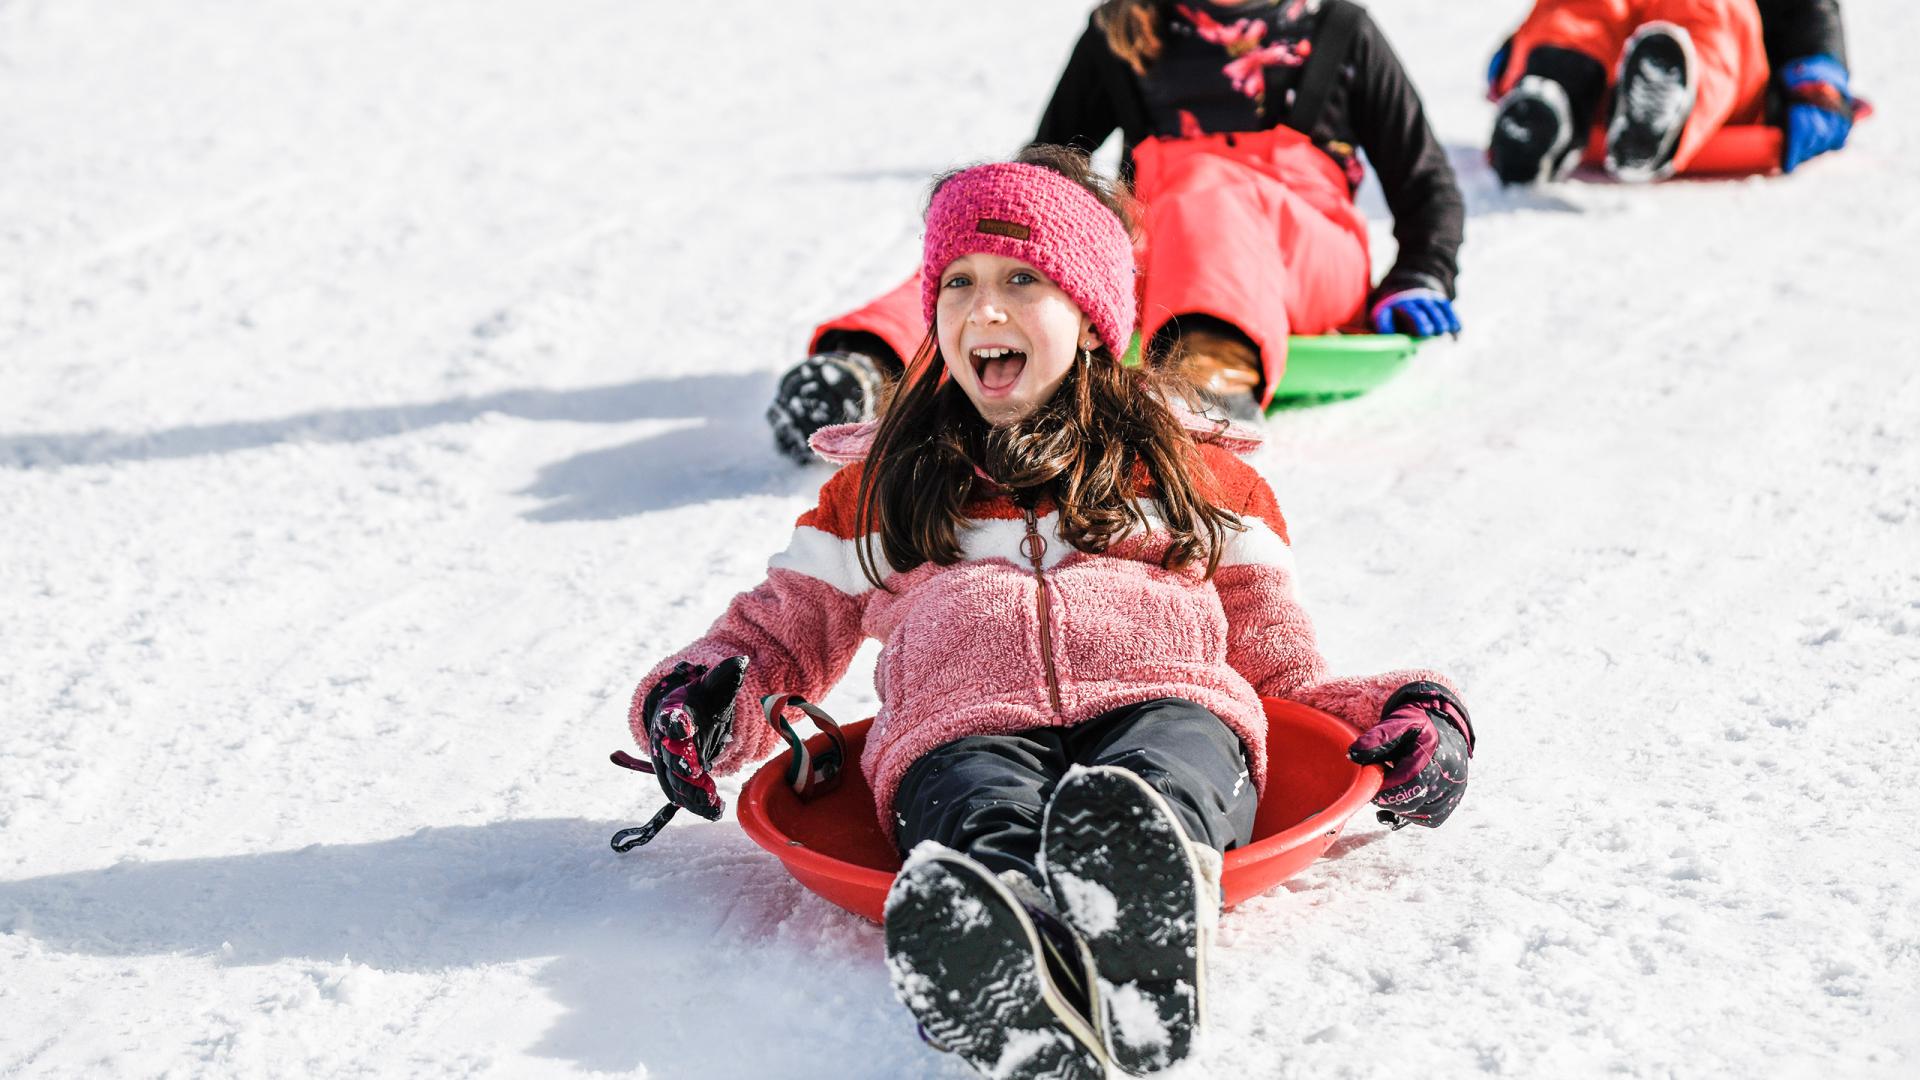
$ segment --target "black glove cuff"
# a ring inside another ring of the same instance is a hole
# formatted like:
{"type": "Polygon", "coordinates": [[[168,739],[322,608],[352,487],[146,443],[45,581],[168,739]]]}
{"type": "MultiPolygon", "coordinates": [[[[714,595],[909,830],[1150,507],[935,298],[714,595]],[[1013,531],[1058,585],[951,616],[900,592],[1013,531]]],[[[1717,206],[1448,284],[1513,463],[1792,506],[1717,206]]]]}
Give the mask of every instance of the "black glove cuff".
{"type": "Polygon", "coordinates": [[[1451,291],[1441,279],[1423,272],[1397,269],[1390,272],[1371,293],[1368,302],[1369,311],[1382,300],[1394,294],[1414,289],[1430,289],[1451,301],[1454,297],[1451,291]]]}
{"type": "Polygon", "coordinates": [[[1462,723],[1454,725],[1466,741],[1468,756],[1472,757],[1475,747],[1475,738],[1469,713],[1461,699],[1443,684],[1426,680],[1421,680],[1404,685],[1389,696],[1382,708],[1381,715],[1382,719],[1404,705],[1424,698],[1438,699],[1449,705],[1462,723]]]}

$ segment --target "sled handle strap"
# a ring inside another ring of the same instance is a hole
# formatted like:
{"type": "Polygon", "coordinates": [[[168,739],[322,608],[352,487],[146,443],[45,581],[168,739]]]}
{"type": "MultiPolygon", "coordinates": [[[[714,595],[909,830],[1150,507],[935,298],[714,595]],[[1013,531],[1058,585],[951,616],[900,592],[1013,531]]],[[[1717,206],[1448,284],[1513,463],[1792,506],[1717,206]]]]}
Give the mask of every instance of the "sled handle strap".
{"type": "Polygon", "coordinates": [[[837,787],[846,763],[846,744],[838,723],[824,710],[796,694],[771,694],[762,697],[762,709],[767,721],[787,743],[791,752],[785,775],[788,786],[804,801],[826,793],[837,787]],[[786,716],[788,708],[797,709],[812,719],[821,732],[827,736],[829,745],[818,754],[812,753],[786,716]]]}
{"type": "Polygon", "coordinates": [[[1312,47],[1296,87],[1293,106],[1286,119],[1287,126],[1311,137],[1324,112],[1336,78],[1343,67],[1359,26],[1362,8],[1346,0],[1331,0],[1325,6],[1319,25],[1309,39],[1312,47]]]}

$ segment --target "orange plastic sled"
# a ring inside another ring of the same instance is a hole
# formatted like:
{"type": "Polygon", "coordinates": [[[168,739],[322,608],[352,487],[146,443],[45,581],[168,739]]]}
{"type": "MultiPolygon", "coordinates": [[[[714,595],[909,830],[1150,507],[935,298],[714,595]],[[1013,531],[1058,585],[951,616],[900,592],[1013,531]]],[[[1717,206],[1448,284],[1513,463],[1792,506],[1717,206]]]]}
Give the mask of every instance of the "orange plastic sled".
{"type": "MultiPolygon", "coordinates": [[[[1348,760],[1345,751],[1358,733],[1336,717],[1290,701],[1267,699],[1269,772],[1266,790],[1257,813],[1252,844],[1225,853],[1223,888],[1228,907],[1271,889],[1313,862],[1333,843],[1349,818],[1376,795],[1384,774],[1378,766],[1359,767],[1348,760]]],[[[786,780],[791,750],[762,765],[742,789],[738,801],[738,821],[755,842],[776,856],[801,885],[841,908],[875,922],[881,921],[885,895],[902,861],[878,828],[869,786],[857,768],[849,767],[837,787],[803,804],[786,780]]],[[[857,762],[871,720],[842,727],[849,764],[857,762]]],[[[819,734],[806,742],[813,755],[827,750],[827,737],[819,734]]]]}

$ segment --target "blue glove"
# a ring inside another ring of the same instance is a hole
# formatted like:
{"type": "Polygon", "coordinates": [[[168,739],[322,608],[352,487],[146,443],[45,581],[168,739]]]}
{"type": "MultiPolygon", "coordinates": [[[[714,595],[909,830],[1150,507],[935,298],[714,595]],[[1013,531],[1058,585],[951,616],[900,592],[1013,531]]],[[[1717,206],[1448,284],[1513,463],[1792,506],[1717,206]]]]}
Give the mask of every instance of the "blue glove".
{"type": "Polygon", "coordinates": [[[1403,332],[1422,338],[1437,336],[1442,333],[1457,335],[1461,328],[1461,323],[1450,301],[1443,293],[1431,288],[1415,287],[1394,292],[1380,299],[1371,309],[1370,322],[1376,333],[1387,334],[1396,332],[1396,325],[1403,332]]]}
{"type": "Polygon", "coordinates": [[[1491,57],[1486,74],[1487,96],[1489,100],[1497,100],[1497,88],[1511,54],[1513,40],[1510,36],[1491,57]]]}
{"type": "Polygon", "coordinates": [[[1849,93],[1849,73],[1839,60],[1825,53],[1791,61],[1782,68],[1780,74],[1788,102],[1783,170],[1788,173],[1815,156],[1843,148],[1853,123],[1854,108],[1849,93]]]}

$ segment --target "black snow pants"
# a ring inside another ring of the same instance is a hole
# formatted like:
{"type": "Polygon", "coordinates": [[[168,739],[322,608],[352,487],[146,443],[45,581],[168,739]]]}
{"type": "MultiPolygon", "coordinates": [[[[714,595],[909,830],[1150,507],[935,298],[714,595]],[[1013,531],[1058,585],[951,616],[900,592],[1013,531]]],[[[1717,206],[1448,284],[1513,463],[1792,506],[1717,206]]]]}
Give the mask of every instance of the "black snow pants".
{"type": "Polygon", "coordinates": [[[938,747],[913,763],[902,779],[893,803],[898,843],[903,855],[924,840],[934,840],[970,856],[992,871],[1014,870],[1039,882],[1038,856],[1042,810],[1055,787],[1073,765],[1112,765],[1136,772],[1167,799],[1190,838],[1222,851],[1250,841],[1258,802],[1240,740],[1215,714],[1185,699],[1161,698],[1118,708],[1070,728],[1040,728],[1012,734],[967,737],[938,747]]]}

